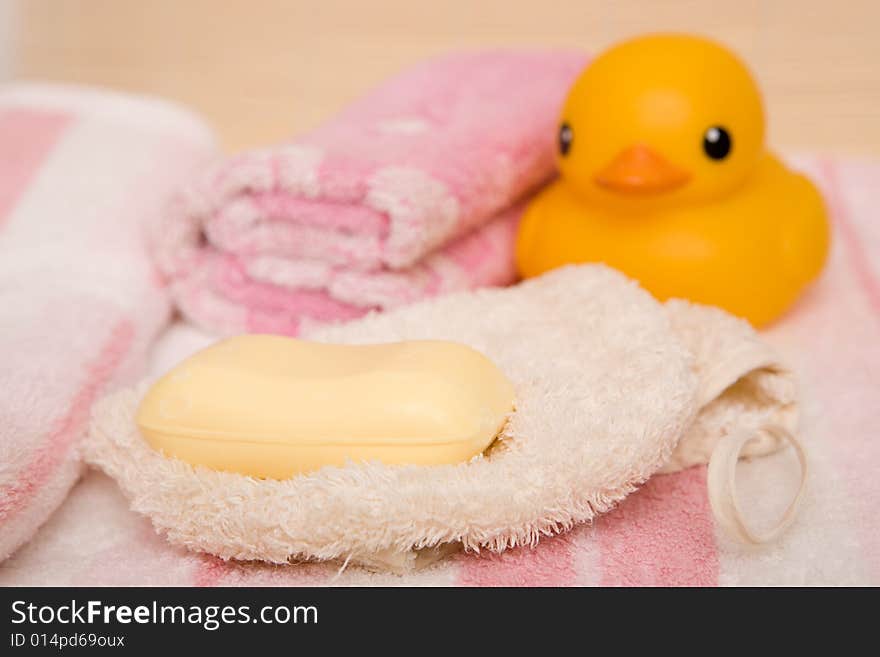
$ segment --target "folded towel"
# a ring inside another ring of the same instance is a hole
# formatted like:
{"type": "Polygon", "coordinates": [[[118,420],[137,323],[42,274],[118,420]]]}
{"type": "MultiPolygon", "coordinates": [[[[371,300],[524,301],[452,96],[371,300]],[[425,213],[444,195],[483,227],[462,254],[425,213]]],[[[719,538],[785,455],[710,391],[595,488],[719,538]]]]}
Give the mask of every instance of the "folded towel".
{"type": "Polygon", "coordinates": [[[289,144],[242,154],[209,168],[180,196],[158,234],[158,262],[183,313],[202,326],[227,333],[251,330],[299,333],[304,322],[352,319],[377,308],[390,308],[442,292],[513,281],[512,243],[519,212],[510,206],[554,175],[555,125],[564,94],[586,61],[584,54],[568,52],[495,52],[456,54],[422,64],[388,81],[321,127],[289,144]]]}
{"type": "Polygon", "coordinates": [[[0,561],[9,555],[45,521],[80,475],[80,461],[74,455],[74,446],[83,433],[92,402],[109,383],[137,374],[145,351],[169,316],[169,304],[148,256],[143,231],[144,222],[158,217],[173,185],[212,150],[213,139],[199,121],[186,112],[162,102],[97,91],[54,86],[21,84],[0,89],[0,306],[4,315],[0,327],[0,488],[0,561]]]}

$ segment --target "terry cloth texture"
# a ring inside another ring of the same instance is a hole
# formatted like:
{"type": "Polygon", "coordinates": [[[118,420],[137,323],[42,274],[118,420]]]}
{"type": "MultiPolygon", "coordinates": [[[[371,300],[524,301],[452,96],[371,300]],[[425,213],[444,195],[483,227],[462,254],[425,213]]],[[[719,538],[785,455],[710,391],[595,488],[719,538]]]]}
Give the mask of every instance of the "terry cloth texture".
{"type": "MultiPolygon", "coordinates": [[[[456,554],[405,576],[348,566],[342,573],[338,561],[274,564],[225,560],[170,543],[154,529],[148,517],[133,512],[116,483],[103,473],[92,469],[31,541],[0,565],[0,585],[285,586],[403,585],[408,586],[583,586],[880,585],[880,490],[876,480],[880,462],[880,390],[877,377],[880,367],[880,223],[877,216],[880,163],[871,160],[835,159],[811,155],[788,159],[818,182],[833,214],[831,252],[826,271],[793,310],[759,335],[793,367],[799,385],[798,398],[801,420],[798,435],[811,457],[808,485],[797,521],[774,543],[756,548],[732,540],[714,523],[708,497],[706,466],[696,466],[673,473],[656,475],[612,510],[563,534],[498,554],[485,551],[456,554]]],[[[741,460],[737,468],[739,500],[756,529],[776,522],[796,487],[797,462],[789,448],[762,458],[741,460]]],[[[150,357],[150,375],[157,377],[216,338],[181,321],[162,333],[150,357]]]]}
{"type": "MultiPolygon", "coordinates": [[[[486,454],[463,464],[438,466],[389,466],[378,463],[355,463],[281,481],[258,479],[191,466],[153,451],[140,436],[132,419],[146,385],[117,393],[98,404],[85,449],[87,459],[117,480],[138,510],[174,543],[227,558],[284,563],[292,559],[336,559],[404,571],[458,542],[468,550],[497,552],[537,541],[605,513],[666,464],[680,467],[704,460],[713,443],[731,431],[759,427],[770,421],[795,430],[796,400],[791,378],[746,324],[719,311],[680,302],[661,305],[634,282],[601,265],[567,267],[511,288],[458,293],[309,334],[310,339],[346,343],[369,343],[419,339],[446,339],[468,344],[490,357],[517,387],[516,408],[500,438],[486,454]]],[[[775,450],[781,443],[771,438],[751,444],[751,455],[775,450]]]]}
{"type": "Polygon", "coordinates": [[[554,175],[556,121],[567,90],[588,59],[583,53],[551,51],[493,51],[453,54],[425,62],[393,78],[314,131],[282,145],[236,155],[207,168],[180,195],[156,236],[157,263],[169,280],[175,302],[186,317],[206,329],[226,334],[248,331],[295,335],[315,323],[354,319],[374,309],[387,309],[453,291],[514,281],[513,245],[522,199],[554,175]]]}
{"type": "Polygon", "coordinates": [[[73,450],[85,431],[91,404],[110,384],[140,376],[145,354],[169,316],[170,307],[147,252],[144,227],[157,218],[179,178],[190,173],[213,150],[213,138],[198,120],[183,110],[160,101],[92,90],[46,85],[16,84],[0,90],[0,353],[0,561],[28,539],[63,500],[83,469],[73,450]]]}

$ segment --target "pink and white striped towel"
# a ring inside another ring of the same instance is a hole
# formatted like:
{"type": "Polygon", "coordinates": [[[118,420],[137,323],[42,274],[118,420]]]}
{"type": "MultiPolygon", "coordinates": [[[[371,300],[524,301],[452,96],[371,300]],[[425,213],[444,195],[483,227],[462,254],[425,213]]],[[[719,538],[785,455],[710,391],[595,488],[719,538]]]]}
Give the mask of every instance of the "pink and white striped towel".
{"type": "Polygon", "coordinates": [[[511,282],[515,274],[511,253],[519,210],[510,206],[554,174],[555,125],[566,91],[587,60],[582,53],[564,52],[493,51],[450,55],[421,64],[383,84],[318,129],[287,144],[235,156],[208,169],[182,194],[157,237],[158,264],[170,281],[170,289],[183,314],[203,327],[225,333],[256,331],[296,334],[303,323],[353,319],[375,308],[389,308],[448,291],[511,282]]]}
{"type": "MultiPolygon", "coordinates": [[[[337,564],[299,564],[282,567],[228,562],[171,547],[143,517],[132,512],[113,481],[92,471],[34,540],[0,566],[0,585],[107,585],[352,585],[880,585],[880,486],[876,485],[880,462],[880,296],[880,224],[875,220],[880,198],[880,164],[809,157],[796,161],[823,187],[833,212],[833,246],[827,271],[793,311],[763,335],[784,355],[801,382],[802,418],[799,436],[810,456],[809,486],[796,522],[777,543],[755,549],[732,542],[715,528],[706,494],[705,467],[696,467],[676,474],[656,476],[609,515],[540,543],[536,549],[518,548],[496,556],[459,555],[412,576],[376,575],[352,566],[337,576],[337,564]]],[[[797,484],[799,469],[793,454],[786,451],[739,465],[739,494],[747,516],[768,523],[783,510],[797,484]]],[[[212,338],[180,323],[164,334],[153,355],[153,373],[163,372],[212,338]]]]}
{"type": "Polygon", "coordinates": [[[18,84],[0,90],[0,364],[0,562],[26,541],[62,501],[82,471],[73,449],[82,434],[92,401],[112,382],[137,373],[146,351],[169,316],[169,304],[147,253],[143,230],[146,222],[156,219],[174,184],[213,151],[213,138],[201,122],[185,111],[159,101],[90,90],[47,85],[18,84]]]}

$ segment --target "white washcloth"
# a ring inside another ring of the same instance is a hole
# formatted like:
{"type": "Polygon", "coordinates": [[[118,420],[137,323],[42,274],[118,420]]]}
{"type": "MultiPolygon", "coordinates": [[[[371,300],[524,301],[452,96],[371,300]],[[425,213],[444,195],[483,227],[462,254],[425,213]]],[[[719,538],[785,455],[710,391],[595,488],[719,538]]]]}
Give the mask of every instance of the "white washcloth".
{"type": "Polygon", "coordinates": [[[704,461],[717,442],[746,431],[757,436],[745,453],[756,454],[775,450],[795,428],[797,403],[792,378],[746,324],[720,311],[677,301],[662,305],[632,281],[602,265],[563,268],[514,287],[455,294],[311,333],[310,339],[346,343],[369,343],[419,339],[446,339],[470,345],[490,357],[517,387],[516,409],[499,440],[483,455],[463,464],[436,466],[390,466],[379,463],[354,463],[280,481],[263,480],[191,466],[152,450],[138,433],[133,417],[146,385],[117,393],[99,404],[85,448],[88,460],[116,478],[137,511],[146,514],[172,542],[227,558],[283,563],[291,559],[337,559],[404,571],[442,554],[449,545],[497,551],[528,544],[604,513],[664,466],[674,469],[704,461]],[[782,433],[761,430],[778,426],[782,433]]]}

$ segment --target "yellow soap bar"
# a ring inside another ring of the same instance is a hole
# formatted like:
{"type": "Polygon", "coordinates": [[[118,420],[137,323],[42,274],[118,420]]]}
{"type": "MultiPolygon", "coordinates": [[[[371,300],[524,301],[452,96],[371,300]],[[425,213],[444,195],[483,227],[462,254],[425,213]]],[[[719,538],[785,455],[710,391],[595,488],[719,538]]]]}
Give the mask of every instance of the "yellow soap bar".
{"type": "Polygon", "coordinates": [[[514,387],[485,355],[465,345],[443,341],[415,341],[369,345],[342,345],[318,343],[271,335],[245,335],[221,341],[191,356],[165,375],[148,391],[138,410],[136,422],[144,438],[157,450],[191,464],[254,476],[280,479],[315,470],[325,465],[344,465],[346,460],[363,461],[378,460],[387,464],[440,464],[462,462],[488,448],[513,410],[514,387]]]}

